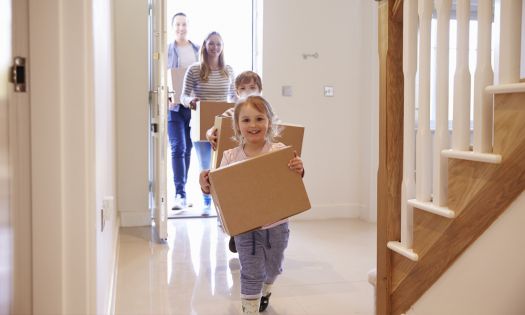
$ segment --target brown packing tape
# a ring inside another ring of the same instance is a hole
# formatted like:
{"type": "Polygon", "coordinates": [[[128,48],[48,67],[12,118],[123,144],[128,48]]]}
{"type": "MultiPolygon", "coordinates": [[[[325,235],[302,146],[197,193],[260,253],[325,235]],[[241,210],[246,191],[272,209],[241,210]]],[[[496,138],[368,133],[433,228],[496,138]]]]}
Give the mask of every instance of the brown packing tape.
{"type": "Polygon", "coordinates": [[[210,171],[211,193],[218,212],[220,214],[225,232],[230,235],[237,235],[281,220],[310,209],[310,202],[301,176],[288,168],[288,163],[293,156],[293,148],[288,146],[283,149],[267,153],[253,158],[210,171]]]}

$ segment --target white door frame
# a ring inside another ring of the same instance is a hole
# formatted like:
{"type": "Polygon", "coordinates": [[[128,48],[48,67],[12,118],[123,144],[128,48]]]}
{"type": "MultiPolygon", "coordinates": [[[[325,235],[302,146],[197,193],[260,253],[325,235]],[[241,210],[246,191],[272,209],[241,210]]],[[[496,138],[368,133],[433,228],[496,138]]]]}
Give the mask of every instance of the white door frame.
{"type": "Polygon", "coordinates": [[[150,4],[152,9],[150,19],[151,23],[150,42],[151,47],[150,52],[150,120],[151,124],[150,133],[150,171],[154,172],[150,176],[152,184],[152,188],[150,192],[153,196],[151,205],[153,218],[155,223],[155,229],[158,240],[162,241],[167,239],[167,152],[167,102],[168,96],[167,73],[166,60],[167,62],[167,37],[166,8],[166,0],[151,0],[150,4]]]}

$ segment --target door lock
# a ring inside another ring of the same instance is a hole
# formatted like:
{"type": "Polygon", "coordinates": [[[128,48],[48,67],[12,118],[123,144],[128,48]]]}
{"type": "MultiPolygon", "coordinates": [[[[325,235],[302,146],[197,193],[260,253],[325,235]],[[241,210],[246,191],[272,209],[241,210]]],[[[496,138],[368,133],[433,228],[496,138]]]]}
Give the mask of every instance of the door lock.
{"type": "Polygon", "coordinates": [[[14,83],[14,88],[15,92],[26,92],[26,75],[25,58],[21,57],[15,57],[13,61],[13,65],[11,68],[10,82],[14,83]]]}

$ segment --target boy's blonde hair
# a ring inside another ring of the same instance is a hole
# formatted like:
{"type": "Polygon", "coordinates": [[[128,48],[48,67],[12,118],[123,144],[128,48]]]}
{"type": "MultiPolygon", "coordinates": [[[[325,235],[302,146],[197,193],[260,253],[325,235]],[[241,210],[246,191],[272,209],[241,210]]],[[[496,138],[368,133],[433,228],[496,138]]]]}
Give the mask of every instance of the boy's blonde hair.
{"type": "Polygon", "coordinates": [[[244,71],[237,76],[235,80],[235,89],[238,90],[241,84],[244,84],[249,83],[253,81],[257,86],[259,90],[259,92],[262,91],[262,81],[259,75],[253,71],[244,71]]]}
{"type": "Polygon", "coordinates": [[[234,108],[233,123],[234,135],[234,139],[241,144],[243,144],[244,140],[241,134],[239,124],[239,120],[240,110],[245,106],[252,105],[257,111],[266,115],[268,119],[269,124],[266,136],[267,141],[274,142],[274,139],[278,136],[280,131],[276,123],[275,115],[271,106],[263,97],[254,95],[246,98],[240,99],[236,104],[234,108]]]}

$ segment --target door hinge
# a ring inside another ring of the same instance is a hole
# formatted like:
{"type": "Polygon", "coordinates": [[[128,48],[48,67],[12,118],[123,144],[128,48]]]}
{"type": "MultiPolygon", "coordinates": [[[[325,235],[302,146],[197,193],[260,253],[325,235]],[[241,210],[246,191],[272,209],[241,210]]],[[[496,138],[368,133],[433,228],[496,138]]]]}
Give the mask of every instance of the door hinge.
{"type": "Polygon", "coordinates": [[[26,58],[20,57],[18,56],[13,59],[13,65],[11,68],[10,79],[9,77],[10,82],[14,83],[14,92],[26,92],[26,58]]]}

